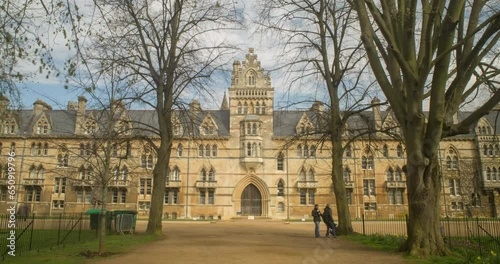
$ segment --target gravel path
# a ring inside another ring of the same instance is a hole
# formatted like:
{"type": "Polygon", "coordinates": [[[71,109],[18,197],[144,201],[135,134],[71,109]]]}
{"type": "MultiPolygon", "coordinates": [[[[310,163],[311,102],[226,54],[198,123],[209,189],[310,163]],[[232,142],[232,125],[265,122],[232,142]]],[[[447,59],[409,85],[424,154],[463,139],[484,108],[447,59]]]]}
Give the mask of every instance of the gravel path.
{"type": "MultiPolygon", "coordinates": [[[[165,239],[135,249],[127,254],[113,257],[97,262],[101,264],[121,264],[132,263],[136,264],[177,263],[187,264],[192,263],[201,264],[237,264],[250,263],[262,264],[299,263],[303,264],[336,263],[347,263],[351,264],[362,263],[381,263],[386,264],[407,263],[400,254],[383,252],[370,249],[356,243],[341,239],[314,238],[314,223],[295,223],[285,224],[281,221],[261,220],[239,220],[237,221],[220,221],[216,223],[202,222],[165,222],[163,230],[166,235],[165,239]]],[[[145,229],[146,222],[138,222],[137,230],[141,231],[145,229]]],[[[323,224],[320,232],[326,232],[323,224]]]]}

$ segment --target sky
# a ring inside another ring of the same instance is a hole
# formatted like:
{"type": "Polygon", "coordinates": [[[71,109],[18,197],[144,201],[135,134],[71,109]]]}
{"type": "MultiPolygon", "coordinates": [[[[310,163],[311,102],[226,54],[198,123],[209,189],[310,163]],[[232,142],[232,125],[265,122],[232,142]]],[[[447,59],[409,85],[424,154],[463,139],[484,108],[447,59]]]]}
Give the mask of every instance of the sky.
{"type": "MultiPolygon", "coordinates": [[[[76,101],[78,96],[82,95],[82,91],[77,89],[70,84],[68,89],[65,88],[64,79],[53,76],[46,78],[43,73],[41,76],[33,76],[26,81],[18,84],[21,92],[21,96],[22,108],[29,109],[37,99],[41,99],[53,107],[53,109],[62,109],[66,108],[68,101],[76,101]]],[[[263,69],[269,69],[277,67],[274,63],[276,54],[276,50],[271,47],[258,35],[250,33],[251,30],[243,30],[236,32],[231,32],[229,38],[239,44],[240,52],[233,58],[238,60],[243,61],[247,53],[249,48],[254,48],[263,69]]],[[[217,101],[211,100],[204,100],[203,96],[199,95],[193,95],[193,99],[204,101],[207,109],[215,109],[220,107],[224,93],[229,88],[231,80],[229,75],[213,87],[216,93],[216,98],[221,98],[217,101]]],[[[56,38],[52,40],[52,45],[54,52],[52,53],[57,65],[62,65],[64,61],[71,57],[72,53],[65,46],[65,41],[61,38],[56,38]]],[[[245,7],[245,19],[247,28],[252,28],[251,17],[255,15],[254,1],[250,0],[244,0],[239,3],[245,7]]],[[[278,84],[283,84],[278,81],[279,77],[275,73],[271,73],[271,78],[273,85],[278,84]]],[[[20,68],[30,69],[36,71],[31,64],[23,65],[21,63],[20,68]]],[[[231,69],[233,63],[229,63],[226,69],[231,69]]],[[[281,92],[277,91],[277,99],[281,92]]],[[[279,90],[279,86],[274,89],[279,90]]]]}
{"type": "MultiPolygon", "coordinates": [[[[262,67],[267,70],[274,69],[278,66],[276,62],[280,51],[276,44],[276,40],[268,36],[262,36],[254,32],[255,26],[252,22],[252,18],[256,17],[256,12],[255,1],[251,0],[239,0],[238,4],[245,7],[245,18],[247,29],[235,32],[231,32],[229,38],[237,43],[240,50],[236,55],[234,59],[242,61],[249,48],[254,48],[262,67]]],[[[82,94],[81,90],[77,90],[70,84],[69,89],[65,89],[65,84],[63,78],[50,77],[46,79],[44,74],[40,76],[36,76],[27,79],[24,83],[20,83],[19,86],[22,96],[22,108],[29,109],[37,99],[41,99],[52,106],[55,109],[62,109],[66,108],[68,101],[76,101],[78,96],[82,94]]],[[[272,84],[275,89],[275,108],[280,108],[290,105],[290,102],[298,101],[298,93],[304,93],[310,100],[325,98],[324,90],[317,87],[309,87],[305,86],[295,90],[291,96],[297,96],[292,99],[287,91],[290,84],[280,72],[270,71],[272,84]]],[[[196,99],[200,101],[205,109],[217,109],[222,102],[223,94],[230,86],[230,76],[228,75],[216,84],[214,88],[216,100],[206,100],[207,96],[197,95],[191,95],[192,98],[186,99],[196,99]]],[[[57,65],[63,65],[61,64],[73,54],[64,46],[65,41],[57,37],[51,40],[51,46],[54,50],[53,55],[57,65]]],[[[20,67],[35,71],[31,65],[21,65],[20,67]]],[[[302,105],[293,107],[303,108],[308,106],[302,105]]],[[[232,63],[228,63],[227,69],[230,69],[232,63]]],[[[87,0],[80,0],[79,1],[84,2],[87,0]]],[[[290,54],[285,54],[285,56],[290,56],[290,54]]]]}

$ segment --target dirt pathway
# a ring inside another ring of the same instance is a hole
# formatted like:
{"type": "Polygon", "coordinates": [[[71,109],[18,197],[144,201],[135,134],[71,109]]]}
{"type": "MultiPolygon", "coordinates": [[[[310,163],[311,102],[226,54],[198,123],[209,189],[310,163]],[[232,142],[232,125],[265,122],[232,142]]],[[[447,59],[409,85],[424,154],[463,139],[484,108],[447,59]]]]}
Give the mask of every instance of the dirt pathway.
{"type": "MultiPolygon", "coordinates": [[[[208,222],[164,222],[165,239],[136,249],[127,254],[110,258],[99,262],[101,264],[121,264],[132,263],[136,264],[177,263],[187,264],[192,263],[201,264],[232,264],[249,263],[264,264],[299,263],[303,264],[326,263],[381,263],[385,264],[406,263],[399,254],[382,252],[370,249],[349,241],[341,239],[313,238],[314,224],[310,223],[297,223],[285,224],[281,221],[252,221],[240,220],[238,221],[221,221],[213,224],[208,222]]],[[[137,227],[139,231],[144,228],[144,223],[140,222],[137,227]]],[[[323,225],[321,232],[326,232],[323,225]]]]}

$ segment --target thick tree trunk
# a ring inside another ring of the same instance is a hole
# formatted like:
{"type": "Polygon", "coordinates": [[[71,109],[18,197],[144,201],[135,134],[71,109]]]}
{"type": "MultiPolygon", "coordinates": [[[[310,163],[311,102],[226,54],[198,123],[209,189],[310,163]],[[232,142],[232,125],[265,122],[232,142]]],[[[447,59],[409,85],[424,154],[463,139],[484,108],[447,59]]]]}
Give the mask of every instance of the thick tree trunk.
{"type": "MultiPolygon", "coordinates": [[[[440,168],[437,157],[430,159],[427,165],[417,162],[414,160],[409,160],[407,167],[407,178],[408,190],[409,212],[408,239],[401,249],[414,256],[421,257],[427,257],[431,255],[446,255],[449,253],[444,241],[441,231],[440,216],[440,209],[441,177],[440,168]]],[[[409,159],[413,158],[409,155],[409,159]]]]}

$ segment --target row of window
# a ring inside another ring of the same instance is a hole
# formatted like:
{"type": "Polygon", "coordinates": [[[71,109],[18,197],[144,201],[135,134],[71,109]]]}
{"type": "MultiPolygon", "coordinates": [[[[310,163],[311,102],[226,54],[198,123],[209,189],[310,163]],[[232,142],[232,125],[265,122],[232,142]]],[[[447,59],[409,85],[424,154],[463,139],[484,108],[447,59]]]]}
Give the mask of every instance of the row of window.
{"type": "Polygon", "coordinates": [[[487,126],[481,126],[477,127],[477,134],[480,135],[490,135],[492,134],[492,130],[490,126],[486,125],[487,126]]]}
{"type": "Polygon", "coordinates": [[[492,145],[494,144],[490,144],[488,147],[485,143],[483,146],[483,155],[486,156],[495,157],[500,156],[500,148],[498,144],[492,145]]]}
{"type": "Polygon", "coordinates": [[[253,114],[262,115],[266,114],[266,106],[265,102],[259,103],[258,101],[255,105],[252,103],[249,104],[246,102],[243,103],[239,102],[237,108],[237,113],[240,114],[253,114]]]}
{"type": "Polygon", "coordinates": [[[495,181],[500,180],[500,167],[498,167],[498,169],[495,167],[489,168],[491,167],[487,167],[486,172],[486,180],[489,181],[495,181]]]}
{"type": "Polygon", "coordinates": [[[302,146],[300,143],[297,147],[297,156],[300,157],[315,157],[316,155],[316,146],[314,145],[309,146],[306,144],[302,146]]]}
{"type": "MultiPolygon", "coordinates": [[[[399,158],[403,158],[404,156],[404,151],[402,146],[400,145],[399,144],[396,148],[396,157],[399,158]]],[[[344,151],[345,155],[345,157],[351,158],[353,157],[352,152],[351,146],[346,146],[344,151]]],[[[385,143],[382,149],[382,153],[383,157],[387,158],[390,157],[389,154],[389,149],[387,145],[385,143]]],[[[369,149],[368,147],[367,147],[364,152],[364,156],[373,156],[373,155],[369,149]]]]}
{"type": "MultiPolygon", "coordinates": [[[[212,145],[207,144],[205,145],[201,145],[201,143],[198,147],[198,156],[201,157],[217,157],[218,153],[218,147],[216,144],[212,145]]],[[[178,156],[181,157],[182,155],[182,146],[183,145],[179,144],[178,149],[178,156]]]]}
{"type": "Polygon", "coordinates": [[[33,142],[31,145],[31,150],[30,152],[32,156],[40,156],[44,155],[44,156],[48,155],[48,151],[49,147],[48,143],[46,143],[42,144],[41,142],[35,143],[33,142]]]}
{"type": "Polygon", "coordinates": [[[262,145],[259,141],[259,143],[255,142],[246,142],[242,142],[241,149],[242,153],[240,154],[245,157],[260,157],[262,152],[262,145]]]}
{"type": "Polygon", "coordinates": [[[261,129],[261,123],[259,122],[242,122],[240,128],[240,133],[242,136],[247,135],[260,135],[261,129]]]}

